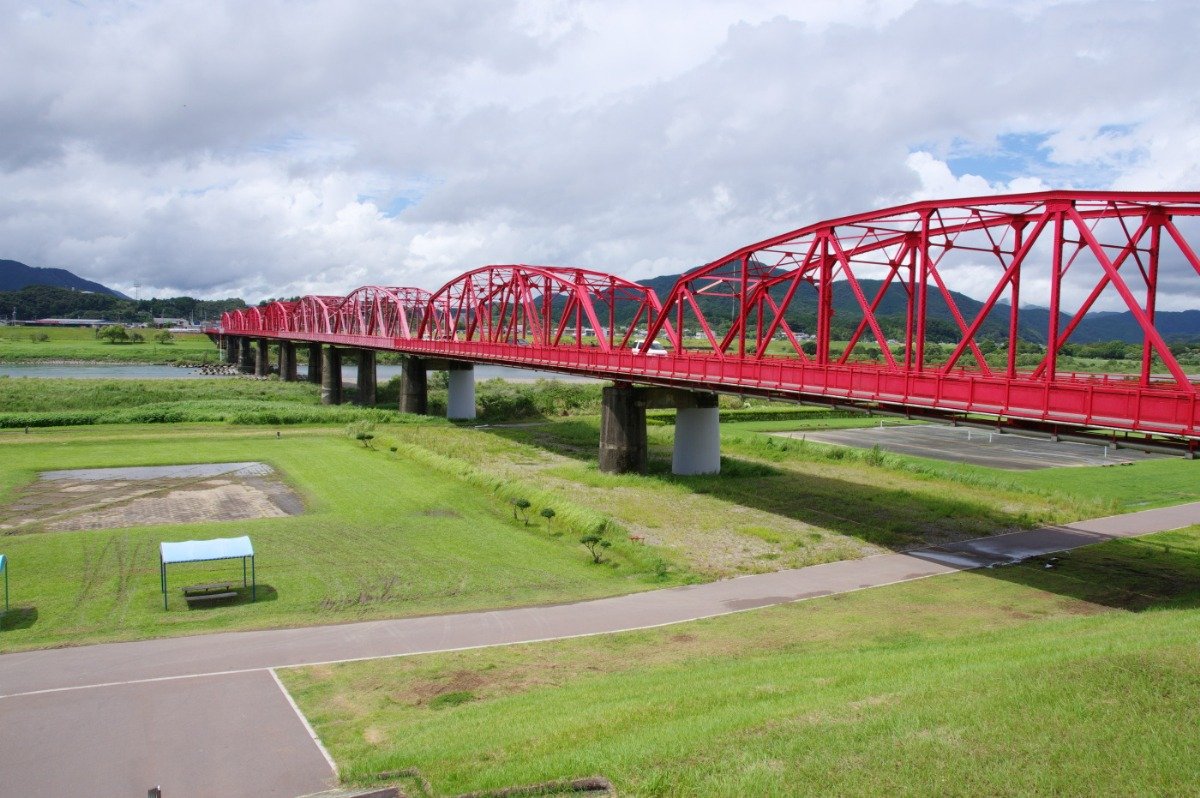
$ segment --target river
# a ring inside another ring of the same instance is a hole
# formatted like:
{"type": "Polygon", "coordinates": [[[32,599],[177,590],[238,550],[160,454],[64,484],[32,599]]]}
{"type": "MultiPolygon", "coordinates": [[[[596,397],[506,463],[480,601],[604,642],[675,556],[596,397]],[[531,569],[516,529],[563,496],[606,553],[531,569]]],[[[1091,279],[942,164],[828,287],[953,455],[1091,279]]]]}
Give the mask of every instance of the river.
{"type": "MultiPolygon", "coordinates": [[[[162,365],[122,364],[0,364],[0,377],[76,378],[97,379],[186,379],[200,377],[199,369],[162,365]]],[[[595,382],[595,380],[557,373],[488,365],[476,365],[475,374],[477,380],[497,378],[513,381],[526,381],[545,379],[573,382],[595,382]]],[[[401,374],[401,366],[381,364],[377,366],[377,381],[382,384],[401,374]]],[[[343,367],[343,381],[352,383],[356,378],[356,366],[351,365],[343,367]]],[[[302,365],[300,371],[302,379],[307,370],[302,365]]]]}

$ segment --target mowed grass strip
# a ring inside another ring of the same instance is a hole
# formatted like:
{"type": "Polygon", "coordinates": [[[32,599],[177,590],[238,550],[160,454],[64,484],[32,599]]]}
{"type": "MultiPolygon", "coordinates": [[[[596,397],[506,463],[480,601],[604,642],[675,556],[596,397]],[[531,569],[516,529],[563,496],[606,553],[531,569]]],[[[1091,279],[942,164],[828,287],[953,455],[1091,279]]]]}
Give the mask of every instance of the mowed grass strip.
{"type": "Polygon", "coordinates": [[[416,767],[441,796],[599,773],[611,778],[625,796],[962,795],[1196,795],[1200,777],[1196,730],[1200,727],[1200,527],[1134,540],[1117,541],[1066,554],[1046,571],[1047,558],[1004,569],[958,574],[657,629],[584,639],[280,671],[284,680],[350,782],[369,784],[379,772],[416,767]]]}
{"type": "Polygon", "coordinates": [[[90,328],[17,326],[0,329],[0,362],[31,362],[51,360],[90,362],[191,363],[215,363],[220,355],[216,346],[206,335],[199,333],[173,333],[171,343],[164,344],[156,342],[153,337],[161,331],[147,328],[132,330],[142,335],[146,340],[139,343],[113,344],[97,338],[95,329],[90,328]]]}
{"type": "Polygon", "coordinates": [[[0,433],[0,497],[9,502],[42,470],[214,462],[262,461],[271,464],[303,498],[308,510],[303,515],[232,522],[162,525],[115,529],[0,535],[0,551],[9,556],[13,610],[0,621],[0,651],[221,630],[306,625],[581,599],[642,589],[665,581],[614,555],[608,565],[595,566],[573,536],[552,537],[543,525],[524,526],[492,492],[380,449],[368,449],[347,437],[342,429],[251,430],[195,426],[176,429],[158,426],[0,433]],[[171,566],[170,611],[163,612],[158,563],[159,542],[250,535],[257,555],[258,601],[188,610],[177,589],[182,585],[241,579],[241,562],[171,566]]]}

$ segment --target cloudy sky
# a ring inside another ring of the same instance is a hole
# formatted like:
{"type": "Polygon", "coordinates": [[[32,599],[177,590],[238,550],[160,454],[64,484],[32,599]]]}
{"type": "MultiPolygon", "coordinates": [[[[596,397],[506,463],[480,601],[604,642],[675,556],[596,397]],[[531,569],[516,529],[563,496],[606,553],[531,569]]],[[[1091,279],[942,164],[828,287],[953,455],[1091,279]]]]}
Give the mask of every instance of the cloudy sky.
{"type": "Polygon", "coordinates": [[[1189,0],[973,0],[793,0],[483,2],[479,0],[383,1],[0,2],[0,258],[65,268],[132,294],[245,297],[347,292],[362,283],[436,287],[458,273],[488,263],[522,262],[588,266],[636,279],[684,270],[757,240],[825,218],[922,198],[1044,188],[1196,189],[1200,184],[1200,14],[1189,0]]]}

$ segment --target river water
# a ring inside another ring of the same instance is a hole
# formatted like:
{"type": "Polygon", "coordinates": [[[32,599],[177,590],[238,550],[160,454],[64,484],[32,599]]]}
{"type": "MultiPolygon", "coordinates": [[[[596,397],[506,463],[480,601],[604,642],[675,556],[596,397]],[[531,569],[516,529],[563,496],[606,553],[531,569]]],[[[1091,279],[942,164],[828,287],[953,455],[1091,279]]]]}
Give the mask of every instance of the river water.
{"type": "MultiPolygon", "coordinates": [[[[0,364],[0,377],[77,378],[106,379],[184,379],[200,377],[199,369],[159,365],[127,364],[74,364],[54,365],[32,364],[0,364]]],[[[475,376],[477,380],[497,378],[515,381],[525,381],[544,379],[577,382],[593,382],[594,380],[556,373],[489,365],[476,365],[475,376]]],[[[401,374],[401,366],[380,364],[377,368],[377,381],[382,384],[401,374]]],[[[356,378],[356,366],[350,365],[343,368],[343,378],[345,382],[353,382],[356,378]]],[[[302,365],[300,371],[303,379],[306,370],[302,365]]]]}

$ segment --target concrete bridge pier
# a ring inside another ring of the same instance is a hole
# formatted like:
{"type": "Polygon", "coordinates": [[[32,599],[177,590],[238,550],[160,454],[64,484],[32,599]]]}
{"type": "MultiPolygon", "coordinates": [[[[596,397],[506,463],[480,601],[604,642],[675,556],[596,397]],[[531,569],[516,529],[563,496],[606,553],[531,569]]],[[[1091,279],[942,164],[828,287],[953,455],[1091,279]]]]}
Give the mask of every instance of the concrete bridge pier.
{"type": "Polygon", "coordinates": [[[322,384],[322,345],[319,343],[308,343],[308,360],[307,381],[311,383],[322,384]]]}
{"type": "Polygon", "coordinates": [[[269,375],[270,371],[269,342],[267,338],[259,338],[257,341],[257,348],[254,373],[259,377],[265,377],[269,375]]]}
{"type": "Polygon", "coordinates": [[[403,359],[399,398],[399,412],[423,415],[428,415],[428,398],[426,361],[422,358],[411,356],[403,359]]]}
{"type": "Polygon", "coordinates": [[[248,337],[241,337],[239,340],[238,350],[239,356],[238,364],[240,372],[247,374],[254,373],[255,369],[255,363],[252,340],[248,337]]]}
{"type": "Polygon", "coordinates": [[[369,407],[373,407],[376,403],[377,374],[376,367],[376,354],[374,350],[360,348],[357,352],[357,404],[369,407]]]}
{"type": "Polygon", "coordinates": [[[224,347],[223,356],[223,361],[227,364],[238,364],[240,348],[240,338],[235,336],[223,336],[224,347]]]}
{"type": "Polygon", "coordinates": [[[321,383],[320,402],[325,405],[338,405],[342,403],[342,381],[341,352],[332,346],[325,346],[322,350],[320,362],[322,379],[321,383]]]}
{"type": "Polygon", "coordinates": [[[290,341],[281,341],[279,345],[278,362],[279,373],[282,380],[291,382],[297,380],[297,372],[296,349],[295,343],[290,341]]]}
{"type": "Polygon", "coordinates": [[[719,412],[716,394],[678,391],[674,393],[677,411],[672,461],[672,473],[678,475],[718,474],[720,470],[719,412]]]}
{"type": "Polygon", "coordinates": [[[447,404],[447,418],[453,420],[470,420],[476,418],[474,373],[472,363],[453,363],[449,364],[449,392],[447,404]]]}
{"type": "Polygon", "coordinates": [[[606,473],[646,473],[647,465],[646,409],[648,398],[648,389],[634,387],[626,382],[603,388],[599,450],[599,469],[606,473]]]}

